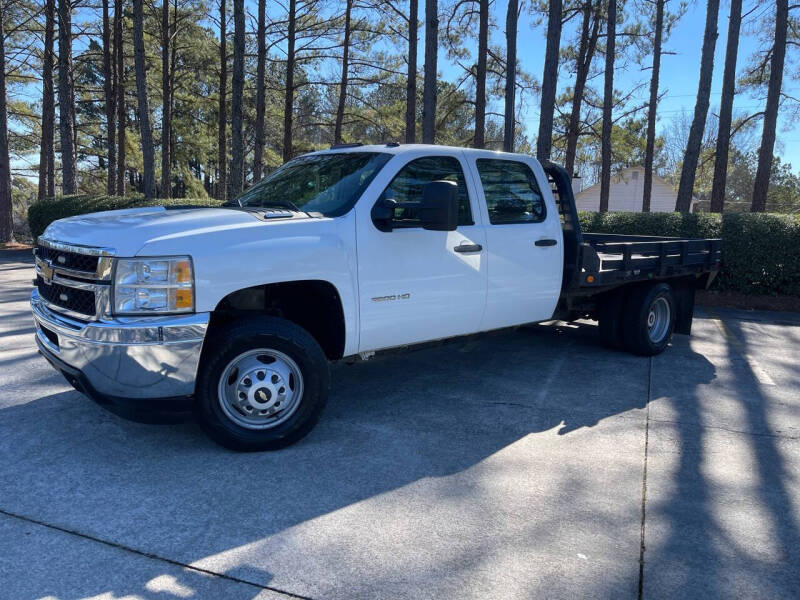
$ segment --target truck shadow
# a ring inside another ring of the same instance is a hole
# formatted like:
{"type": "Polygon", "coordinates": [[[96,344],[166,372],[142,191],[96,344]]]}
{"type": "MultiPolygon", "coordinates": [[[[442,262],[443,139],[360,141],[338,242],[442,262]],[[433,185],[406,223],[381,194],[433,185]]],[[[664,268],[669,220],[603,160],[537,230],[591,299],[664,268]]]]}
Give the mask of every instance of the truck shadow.
{"type": "MultiPolygon", "coordinates": [[[[642,432],[649,384],[650,360],[605,350],[600,344],[593,324],[535,325],[461,339],[422,349],[380,356],[364,363],[334,365],[330,402],[317,428],[303,442],[279,452],[241,455],[225,451],[206,439],[194,422],[160,428],[128,422],[107,413],[76,392],[64,392],[0,410],[0,480],[7,482],[0,490],[0,505],[5,509],[146,552],[267,586],[272,579],[268,559],[264,558],[266,540],[299,525],[416,482],[458,474],[531,435],[555,433],[565,437],[614,417],[614,431],[642,432]]],[[[104,591],[102,574],[86,580],[85,589],[62,589],[57,577],[42,580],[36,594],[57,596],[91,596],[104,591]]],[[[715,378],[714,366],[686,346],[681,357],[695,365],[691,385],[707,384],[715,378]]],[[[165,565],[153,562],[138,589],[115,589],[114,594],[136,593],[151,597],[166,597],[146,592],[145,581],[163,575],[165,565]]],[[[488,548],[475,547],[454,570],[470,568],[488,548]]],[[[191,588],[198,574],[186,571],[179,581],[191,588]]],[[[532,535],[549,523],[534,519],[528,523],[532,535]]],[[[641,471],[630,472],[631,481],[641,481],[641,471]]],[[[377,586],[383,574],[375,572],[372,583],[377,586]]],[[[579,499],[565,495],[566,504],[579,499]]]]}

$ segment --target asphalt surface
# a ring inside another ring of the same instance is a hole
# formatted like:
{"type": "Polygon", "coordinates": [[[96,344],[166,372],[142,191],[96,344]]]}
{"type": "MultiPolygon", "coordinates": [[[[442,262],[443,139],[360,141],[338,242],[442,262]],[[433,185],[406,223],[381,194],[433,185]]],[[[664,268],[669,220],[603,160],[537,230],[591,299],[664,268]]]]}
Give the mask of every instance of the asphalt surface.
{"type": "Polygon", "coordinates": [[[34,598],[345,598],[800,598],[800,318],[795,315],[717,310],[698,312],[692,337],[677,336],[666,353],[651,360],[608,351],[599,344],[593,325],[539,325],[333,367],[330,403],[318,427],[302,442],[281,452],[241,455],[214,446],[194,423],[145,426],[116,418],[70,388],[36,352],[27,302],[31,276],[27,253],[0,253],[0,599],[34,598]]]}

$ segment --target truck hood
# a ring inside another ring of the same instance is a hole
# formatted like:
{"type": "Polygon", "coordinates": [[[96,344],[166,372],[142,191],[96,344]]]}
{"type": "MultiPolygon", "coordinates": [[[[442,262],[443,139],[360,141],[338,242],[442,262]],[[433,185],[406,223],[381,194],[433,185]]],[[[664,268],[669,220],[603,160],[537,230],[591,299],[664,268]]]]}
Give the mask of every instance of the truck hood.
{"type": "Polygon", "coordinates": [[[110,248],[119,256],[135,256],[147,243],[177,235],[194,235],[255,227],[274,226],[293,219],[277,219],[264,222],[250,212],[232,209],[210,208],[166,209],[162,207],[146,207],[85,214],[58,220],[49,225],[42,237],[50,240],[79,245],[110,248]]]}

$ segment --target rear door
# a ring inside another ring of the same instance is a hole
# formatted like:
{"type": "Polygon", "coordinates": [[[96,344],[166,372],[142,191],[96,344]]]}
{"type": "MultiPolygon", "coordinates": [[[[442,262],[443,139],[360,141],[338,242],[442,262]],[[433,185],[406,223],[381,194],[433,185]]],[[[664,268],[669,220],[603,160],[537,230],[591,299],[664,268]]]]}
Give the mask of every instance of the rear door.
{"type": "Polygon", "coordinates": [[[485,330],[550,319],[558,301],[562,279],[563,257],[563,243],[560,219],[543,170],[536,161],[522,156],[506,156],[486,153],[472,158],[473,175],[480,192],[486,223],[485,228],[488,253],[488,281],[487,304],[481,328],[485,330]]]}
{"type": "Polygon", "coordinates": [[[360,351],[374,350],[459,335],[479,330],[486,299],[486,265],[485,234],[479,216],[478,193],[461,151],[443,149],[424,153],[410,152],[401,154],[384,168],[369,190],[377,190],[370,198],[366,193],[357,204],[357,242],[360,321],[360,351]],[[421,201],[425,184],[438,180],[454,181],[458,186],[459,206],[459,225],[456,231],[431,231],[422,229],[414,208],[396,209],[393,231],[380,231],[372,220],[370,212],[375,203],[384,198],[406,205],[421,201]]]}

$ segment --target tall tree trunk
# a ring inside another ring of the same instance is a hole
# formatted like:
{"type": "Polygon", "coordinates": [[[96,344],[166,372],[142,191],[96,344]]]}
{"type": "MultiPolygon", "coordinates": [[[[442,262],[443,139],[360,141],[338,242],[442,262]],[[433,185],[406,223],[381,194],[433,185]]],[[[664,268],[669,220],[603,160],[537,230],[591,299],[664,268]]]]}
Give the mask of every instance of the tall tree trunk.
{"type": "Polygon", "coordinates": [[[135,73],[140,131],[143,160],[143,171],[142,190],[146,199],[155,198],[157,194],[154,167],[154,149],[147,94],[146,73],[147,69],[144,42],[143,19],[143,0],[133,0],[133,36],[135,73]]]}
{"type": "Polygon", "coordinates": [[[296,0],[289,0],[287,43],[287,55],[285,83],[284,121],[283,144],[283,160],[287,161],[291,159],[293,155],[293,134],[292,130],[293,124],[294,96],[295,47],[296,37],[296,0]]]}
{"type": "Polygon", "coordinates": [[[665,0],[656,0],[656,18],[654,35],[653,58],[648,109],[648,114],[645,155],[642,212],[650,212],[651,206],[653,172],[655,141],[655,133],[658,99],[658,93],[660,74],[660,66],[662,50],[662,41],[665,0]]]}
{"type": "Polygon", "coordinates": [[[736,71],[742,8],[742,0],[731,0],[728,33],[719,119],[719,125],[716,148],[713,180],[710,207],[711,212],[722,212],[724,207],[731,129],[733,103],[735,91],[736,71]]]}
{"type": "Polygon", "coordinates": [[[42,70],[42,111],[39,177],[37,198],[41,200],[54,196],[54,146],[55,110],[53,76],[54,52],[55,0],[46,0],[45,9],[45,31],[44,50],[42,70]]]}
{"type": "Polygon", "coordinates": [[[539,127],[537,141],[537,157],[540,162],[549,161],[552,147],[552,137],[555,102],[557,87],[558,69],[562,24],[562,0],[551,0],[549,5],[545,59],[542,78],[542,84],[539,127]]]}
{"type": "Polygon", "coordinates": [[[596,47],[599,31],[600,18],[599,13],[599,7],[594,7],[591,0],[587,0],[582,9],[582,18],[581,35],[577,60],[576,77],[573,93],[572,105],[567,130],[567,145],[565,159],[565,168],[572,177],[574,170],[574,164],[580,130],[580,114],[584,91],[596,47]]]}
{"type": "MultiPolygon", "coordinates": [[[[179,0],[173,0],[172,34],[172,43],[170,47],[170,62],[169,79],[170,101],[170,132],[169,141],[170,163],[170,174],[172,164],[175,160],[175,132],[172,126],[172,117],[174,112],[175,83],[177,68],[177,32],[178,22],[179,0]]],[[[185,183],[181,181],[175,196],[181,197],[185,197],[185,183]]],[[[170,187],[174,187],[173,183],[170,187]]]]}
{"type": "Polygon", "coordinates": [[[701,54],[701,66],[697,97],[693,121],[691,126],[682,169],[675,210],[688,213],[690,209],[696,174],[710,101],[710,95],[713,72],[713,65],[715,46],[718,35],[717,26],[719,6],[719,0],[708,0],[705,30],[701,54]]]}
{"type": "Polygon", "coordinates": [[[5,35],[3,19],[5,8],[6,0],[0,0],[0,245],[13,241],[13,213],[11,193],[11,180],[7,109],[5,46],[5,35]]]}
{"type": "Polygon", "coordinates": [[[266,0],[258,0],[257,53],[256,96],[256,115],[253,172],[253,181],[257,182],[262,178],[265,129],[265,91],[266,47],[266,0]]]}
{"type": "Polygon", "coordinates": [[[124,19],[123,8],[123,0],[114,0],[114,59],[116,66],[115,73],[117,125],[117,151],[116,184],[115,193],[120,196],[124,196],[125,192],[126,150],[126,126],[127,114],[125,102],[124,67],[123,36],[123,23],[124,19]]]}
{"type": "Polygon", "coordinates": [[[599,212],[608,212],[609,204],[611,173],[611,162],[612,156],[611,139],[613,123],[612,119],[614,86],[614,71],[616,48],[616,29],[617,7],[616,0],[609,0],[608,4],[604,83],[604,91],[602,115],[601,154],[601,184],[600,191],[599,212]]]}
{"type": "Polygon", "coordinates": [[[170,0],[162,0],[161,20],[162,84],[162,99],[161,164],[161,197],[168,199],[171,195],[171,129],[172,105],[170,45],[172,34],[169,11],[170,7],[170,0]]]}
{"type": "Polygon", "coordinates": [[[234,49],[232,83],[232,97],[231,118],[232,138],[231,149],[232,153],[228,189],[228,198],[233,199],[241,193],[244,179],[243,111],[244,65],[245,43],[245,23],[244,0],[233,0],[234,18],[234,49]]]}
{"type": "Polygon", "coordinates": [[[352,0],[346,0],[343,43],[342,58],[342,67],[338,101],[334,131],[334,143],[338,144],[342,143],[342,127],[347,93],[349,62],[349,57],[351,33],[351,22],[352,0]]]}
{"type": "Polygon", "coordinates": [[[226,0],[220,0],[219,10],[220,16],[220,71],[219,94],[218,127],[218,152],[217,165],[218,173],[216,185],[216,198],[225,201],[227,190],[227,101],[227,17],[226,0]]]}
{"type": "Polygon", "coordinates": [[[109,11],[109,0],[102,0],[102,27],[103,49],[104,92],[107,141],[107,195],[114,195],[116,180],[115,108],[114,83],[114,69],[111,56],[112,50],[112,44],[111,27],[109,11]]]}
{"type": "Polygon", "coordinates": [[[775,35],[770,68],[767,99],[765,109],[761,145],[759,149],[758,160],[751,208],[752,212],[762,212],[766,209],[766,205],[776,134],[776,127],[784,66],[787,39],[788,19],[788,0],[776,0],[776,9],[775,35]]]}
{"type": "Polygon", "coordinates": [[[504,122],[503,150],[507,152],[513,152],[514,148],[515,128],[515,103],[516,81],[517,43],[518,17],[518,0],[509,0],[506,18],[506,64],[504,122]]]}
{"type": "Polygon", "coordinates": [[[417,56],[418,34],[418,0],[410,0],[409,5],[408,36],[408,70],[406,92],[405,143],[415,143],[416,139],[416,113],[417,91],[417,56]]]}
{"type": "Polygon", "coordinates": [[[426,0],[426,12],[425,16],[426,22],[424,75],[423,102],[423,143],[432,144],[435,140],[437,93],[438,45],[438,0],[426,0]]]}
{"type": "Polygon", "coordinates": [[[477,148],[483,148],[485,144],[486,91],[486,77],[488,46],[489,0],[479,0],[479,26],[477,67],[476,72],[475,124],[473,146],[477,148]]]}
{"type": "Polygon", "coordinates": [[[75,119],[74,86],[72,74],[72,50],[71,13],[72,9],[70,0],[59,0],[58,7],[59,36],[58,41],[59,50],[58,55],[58,91],[60,130],[60,141],[62,160],[62,190],[65,195],[77,193],[75,138],[75,119]]]}

